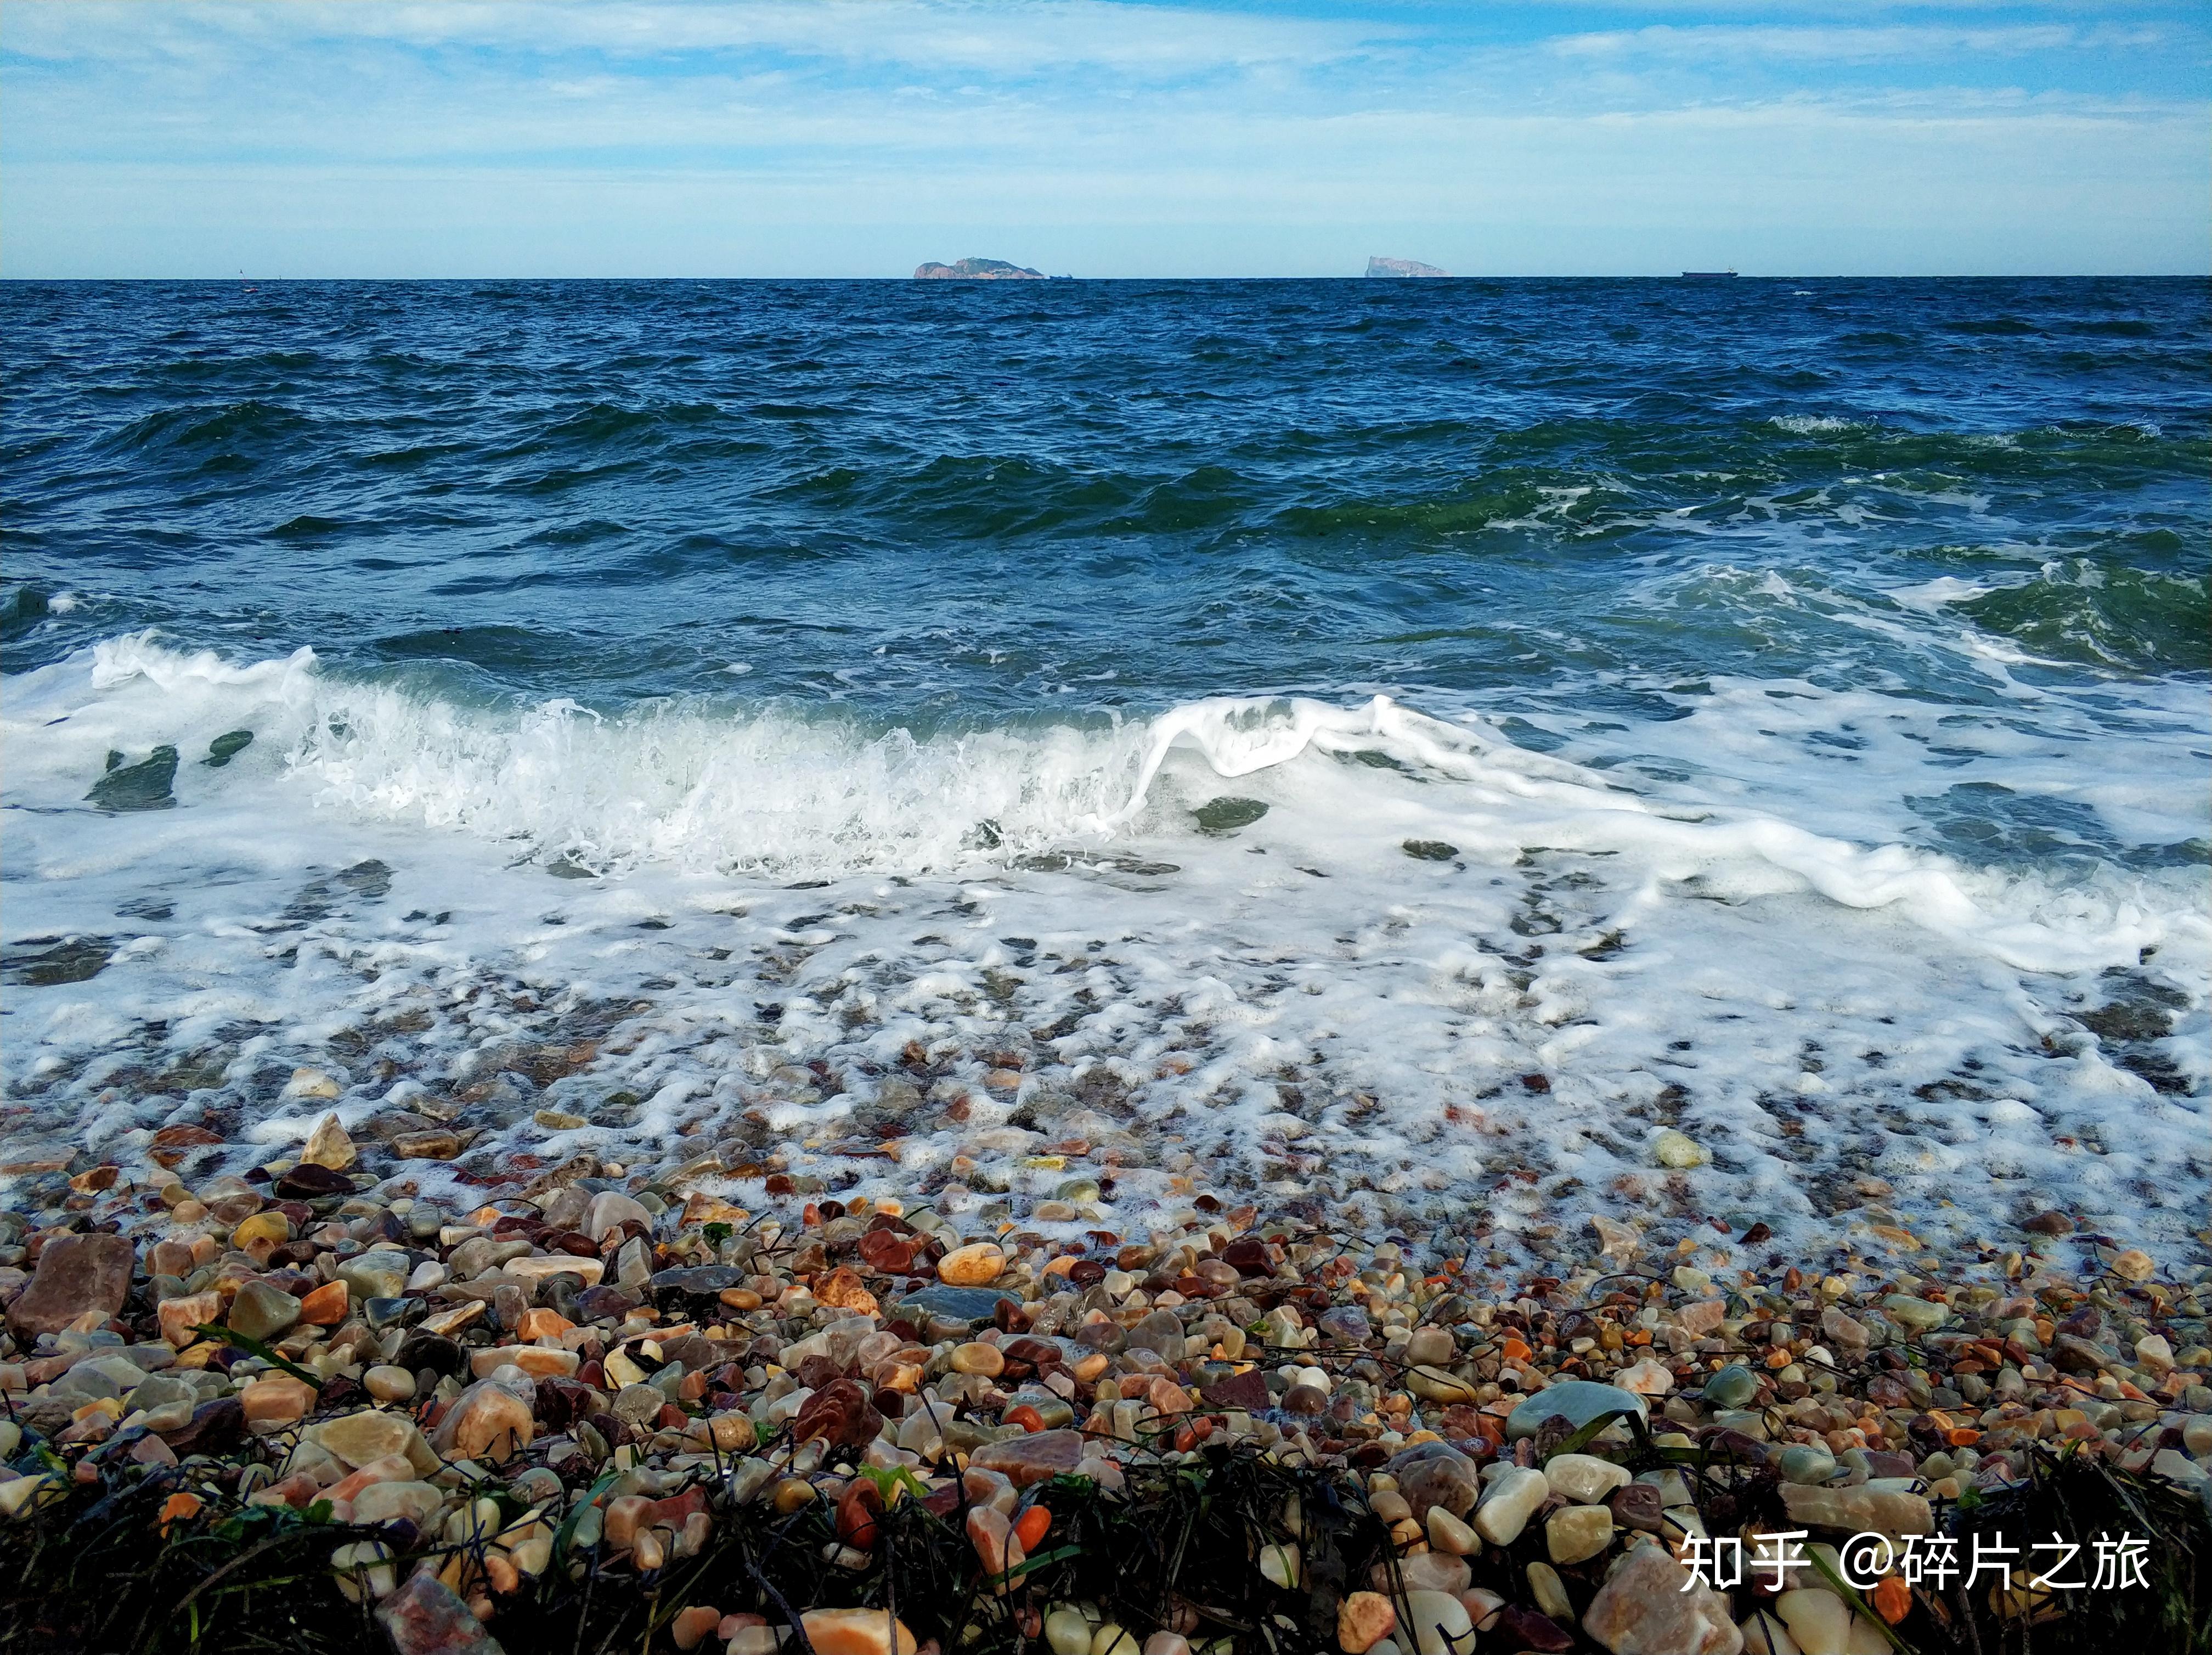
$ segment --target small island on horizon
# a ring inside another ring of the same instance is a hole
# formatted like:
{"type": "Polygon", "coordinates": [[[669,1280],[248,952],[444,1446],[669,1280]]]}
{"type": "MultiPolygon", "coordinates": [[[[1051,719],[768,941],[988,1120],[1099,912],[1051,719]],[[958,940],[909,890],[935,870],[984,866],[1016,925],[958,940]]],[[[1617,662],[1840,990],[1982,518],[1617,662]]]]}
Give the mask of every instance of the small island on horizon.
{"type": "Polygon", "coordinates": [[[967,257],[951,265],[937,262],[925,262],[915,269],[913,278],[920,280],[1048,280],[1041,271],[1001,260],[978,257],[967,257]]]}
{"type": "Polygon", "coordinates": [[[1450,274],[1444,270],[1415,260],[1380,256],[1370,256],[1364,274],[1368,277],[1443,277],[1450,274]]]}

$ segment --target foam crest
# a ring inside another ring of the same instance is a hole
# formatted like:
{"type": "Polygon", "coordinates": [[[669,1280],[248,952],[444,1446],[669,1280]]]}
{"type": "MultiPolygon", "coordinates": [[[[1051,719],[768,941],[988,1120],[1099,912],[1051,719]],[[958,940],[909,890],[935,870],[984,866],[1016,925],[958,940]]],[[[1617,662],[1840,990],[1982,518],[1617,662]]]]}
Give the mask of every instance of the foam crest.
{"type": "Polygon", "coordinates": [[[101,643],[81,663],[34,674],[29,701],[67,703],[72,683],[92,696],[72,720],[99,740],[185,745],[238,724],[252,727],[297,791],[319,806],[511,844],[522,857],[562,858],[599,872],[662,863],[684,868],[827,876],[869,870],[914,873],[946,869],[981,853],[1018,854],[1075,837],[1096,837],[1127,815],[1146,732],[1116,724],[1018,726],[918,736],[903,728],[874,729],[836,714],[669,701],[608,715],[566,698],[531,705],[465,703],[418,685],[323,672],[312,650],[238,667],[207,652],[179,653],[143,633],[101,643]]]}
{"type": "Polygon", "coordinates": [[[742,715],[665,704],[611,717],[566,701],[490,715],[389,690],[354,687],[306,731],[290,761],[325,802],[522,844],[599,870],[663,862],[684,867],[823,875],[872,870],[914,873],[948,869],[981,851],[1021,852],[1096,831],[1125,790],[1128,739],[1109,729],[988,730],[921,739],[903,729],[872,732],[846,722],[773,710],[742,715]]]}
{"type": "Polygon", "coordinates": [[[1507,856],[1530,846],[1630,856],[1667,880],[1711,879],[1741,891],[1761,889],[1760,872],[1780,874],[1844,908],[1897,908],[1917,925],[2021,970],[2067,973],[2130,960],[2170,932],[2154,892],[2113,891],[2085,905],[2076,891],[2060,900],[2039,881],[1975,876],[1952,859],[1895,843],[1864,849],[1757,812],[1708,811],[1690,820],[1606,782],[1599,774],[1513,746],[1469,724],[1451,724],[1413,712],[1381,696],[1354,709],[1302,699],[1273,702],[1221,698],[1177,709],[1156,720],[1138,794],[1123,814],[1133,814],[1169,752],[1182,746],[1195,750],[1218,775],[1233,777],[1293,764],[1309,751],[1343,754],[1372,750],[1461,786],[1429,806],[1437,832],[1482,843],[1507,856]]]}
{"type": "MultiPolygon", "coordinates": [[[[1357,854],[1387,861],[1401,838],[1429,837],[1509,863],[1531,847],[1618,856],[1650,879],[1742,894],[1805,888],[1847,910],[1895,909],[1921,928],[2023,970],[2069,972],[2129,961],[2172,931],[2172,904],[2112,880],[2091,900],[1898,843],[1861,846],[1741,806],[1656,799],[1502,739],[1477,718],[1443,721],[1378,696],[1352,708],[1302,697],[1212,697],[1172,709],[1146,721],[1011,726],[918,736],[905,728],[872,729],[841,713],[665,701],[611,715],[562,698],[533,705],[468,704],[417,685],[325,672],[310,650],[240,666],[141,634],[104,642],[76,665],[36,673],[17,727],[27,737],[37,711],[89,694],[72,713],[79,772],[90,769],[90,748],[125,739],[186,745],[241,724],[255,728],[286,794],[362,818],[467,836],[507,847],[506,861],[558,862],[594,873],[660,867],[785,878],[957,873],[1054,849],[1097,849],[1173,821],[1160,782],[1180,753],[1222,779],[1269,776],[1284,831],[1314,843],[1372,818],[1357,854]],[[1328,761],[1380,754],[1392,769],[1328,761]]],[[[49,739],[31,744],[62,770],[49,739]]]]}
{"type": "Polygon", "coordinates": [[[1306,697],[1212,697],[1175,709],[1152,721],[1149,744],[1132,798],[1120,814],[1124,820],[1139,811],[1166,757],[1179,747],[1196,751],[1218,776],[1236,777],[1290,764],[1310,750],[1336,755],[1372,750],[1461,779],[1492,781],[1510,787],[1516,776],[1602,786],[1595,774],[1520,749],[1472,724],[1451,724],[1408,710],[1385,696],[1376,696],[1362,706],[1347,709],[1306,697]]]}

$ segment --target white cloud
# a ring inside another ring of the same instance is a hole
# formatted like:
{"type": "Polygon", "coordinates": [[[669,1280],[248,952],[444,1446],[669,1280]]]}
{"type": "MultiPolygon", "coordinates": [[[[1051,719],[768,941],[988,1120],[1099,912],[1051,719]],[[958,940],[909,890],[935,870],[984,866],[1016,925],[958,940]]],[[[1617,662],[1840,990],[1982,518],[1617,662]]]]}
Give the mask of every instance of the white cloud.
{"type": "Polygon", "coordinates": [[[772,52],[801,57],[1020,76],[1082,65],[1152,76],[1281,63],[1323,64],[1402,32],[1389,27],[1086,0],[1036,0],[1022,4],[961,3],[959,0],[819,0],[819,3],[623,4],[590,0],[394,6],[369,3],[175,4],[155,7],[100,0],[13,0],[7,10],[6,47],[50,61],[197,62],[234,50],[386,45],[420,49],[494,49],[530,58],[587,52],[634,63],[695,54],[772,52]]]}
{"type": "Polygon", "coordinates": [[[2148,47],[2165,39],[2159,30],[2089,31],[2056,22],[1974,28],[1923,25],[1865,27],[1709,25],[1688,27],[1668,25],[1561,36],[1547,43],[1549,49],[1566,58],[1611,58],[1674,61],[1754,60],[1770,64],[1827,64],[1926,62],[1956,63],[1978,58],[2014,57],[2028,53],[2148,47]]]}

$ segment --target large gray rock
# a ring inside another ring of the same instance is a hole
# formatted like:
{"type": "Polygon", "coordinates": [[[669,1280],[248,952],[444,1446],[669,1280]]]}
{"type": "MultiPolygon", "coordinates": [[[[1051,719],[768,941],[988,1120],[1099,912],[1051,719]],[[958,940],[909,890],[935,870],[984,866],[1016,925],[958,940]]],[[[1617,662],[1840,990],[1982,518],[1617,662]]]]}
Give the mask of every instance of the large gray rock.
{"type": "Polygon", "coordinates": [[[749,1273],[732,1265],[711,1264],[665,1269],[653,1275],[648,1284],[654,1291],[678,1291],[698,1296],[709,1296],[745,1284],[749,1273]]]}
{"type": "Polygon", "coordinates": [[[139,1369],[121,1354],[90,1356],[76,1361],[60,1378],[53,1382],[52,1393],[76,1402],[120,1397],[140,1388],[145,1377],[139,1369]]]}
{"type": "Polygon", "coordinates": [[[649,1235],[653,1226],[653,1214],[638,1202],[624,1193],[615,1190],[603,1190],[595,1195],[584,1220],[583,1232],[595,1241],[600,1240],[608,1230],[620,1224],[634,1221],[641,1224],[649,1235]]]}
{"type": "Polygon", "coordinates": [[[1871,1342],[1871,1331],[1866,1325],[1832,1305],[1823,1310],[1820,1323],[1820,1335],[1828,1343],[1844,1348],[1848,1351],[1864,1350],[1871,1342]]]}
{"type": "Polygon", "coordinates": [[[1020,1302],[1013,1295],[989,1288],[960,1287],[941,1286],[928,1287],[902,1299],[896,1307],[896,1313],[915,1322],[932,1317],[973,1323],[992,1318],[999,1301],[1020,1302]]]}
{"type": "Polygon", "coordinates": [[[614,1397],[611,1406],[615,1415],[634,1427],[643,1428],[655,1419],[670,1399],[660,1388],[650,1384],[634,1384],[623,1386],[614,1397]]]}
{"type": "Polygon", "coordinates": [[[1085,1438],[1072,1429],[1058,1429],[1012,1437],[983,1445],[972,1455],[969,1464],[1000,1473],[1019,1488],[1074,1470],[1081,1457],[1085,1438]]]}
{"type": "Polygon", "coordinates": [[[374,1248],[337,1266],[337,1277],[347,1283],[352,1298],[356,1303],[379,1298],[397,1299],[402,1295],[413,1265],[407,1253],[385,1249],[374,1248]]]}
{"type": "Polygon", "coordinates": [[[51,1238],[43,1246],[33,1279],[8,1309],[8,1327],[26,1344],[41,1334],[59,1331],[89,1311],[111,1318],[120,1311],[128,1294],[134,1260],[133,1244],[122,1236],[95,1232],[51,1238]]]}
{"type": "Polygon", "coordinates": [[[529,1241],[517,1237],[501,1242],[488,1236],[471,1237],[454,1247],[444,1263],[450,1279],[456,1281],[471,1281],[511,1260],[529,1256],[532,1250],[529,1241]]]}
{"type": "Polygon", "coordinates": [[[179,1402],[191,1407],[224,1393],[222,1376],[198,1369],[148,1373],[125,1396],[126,1412],[142,1411],[149,1412],[179,1402]]]}
{"type": "Polygon", "coordinates": [[[545,1222],[556,1230],[580,1230],[587,1217],[595,1192],[572,1183],[554,1191],[542,1209],[542,1215],[545,1222]]]}
{"type": "Polygon", "coordinates": [[[226,1325],[240,1335],[262,1342],[275,1339],[298,1323],[301,1305],[297,1298],[258,1279],[249,1279],[241,1284],[232,1304],[226,1325]]]}
{"type": "Polygon", "coordinates": [[[1534,1437],[1547,1419],[1563,1416],[1575,1430],[1604,1415],[1626,1410],[1648,1419],[1648,1408],[1643,1396],[1616,1386],[1585,1380],[1566,1380],[1533,1395],[1515,1408],[1505,1421],[1508,1441],[1534,1437]]]}
{"type": "Polygon", "coordinates": [[[1464,1518],[1475,1504],[1481,1491],[1479,1471],[1473,1459],[1442,1441],[1417,1445],[1399,1453],[1389,1463],[1390,1473],[1397,1479],[1400,1494],[1408,1502],[1414,1521],[1425,1523],[1431,1506],[1441,1506],[1454,1518],[1464,1518]]]}
{"type": "Polygon", "coordinates": [[[1182,1325],[1172,1311],[1155,1310],[1146,1316],[1127,1330],[1127,1342],[1129,1347],[1150,1349],[1169,1363],[1179,1362],[1184,1355],[1185,1341],[1182,1325]]]}
{"type": "Polygon", "coordinates": [[[1449,1329],[1431,1324],[1415,1329],[1407,1342],[1401,1356],[1401,1361],[1413,1366],[1449,1365],[1457,1355],[1455,1342],[1449,1329]]]}

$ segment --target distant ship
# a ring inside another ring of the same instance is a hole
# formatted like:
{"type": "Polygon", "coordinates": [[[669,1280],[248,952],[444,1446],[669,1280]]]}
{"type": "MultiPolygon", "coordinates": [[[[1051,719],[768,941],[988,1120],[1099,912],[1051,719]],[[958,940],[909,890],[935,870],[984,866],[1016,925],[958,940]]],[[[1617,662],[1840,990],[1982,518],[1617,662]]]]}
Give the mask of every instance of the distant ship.
{"type": "Polygon", "coordinates": [[[1685,271],[1680,273],[1683,279],[1729,279],[1737,277],[1738,272],[1731,269],[1724,271],[1685,271]]]}

